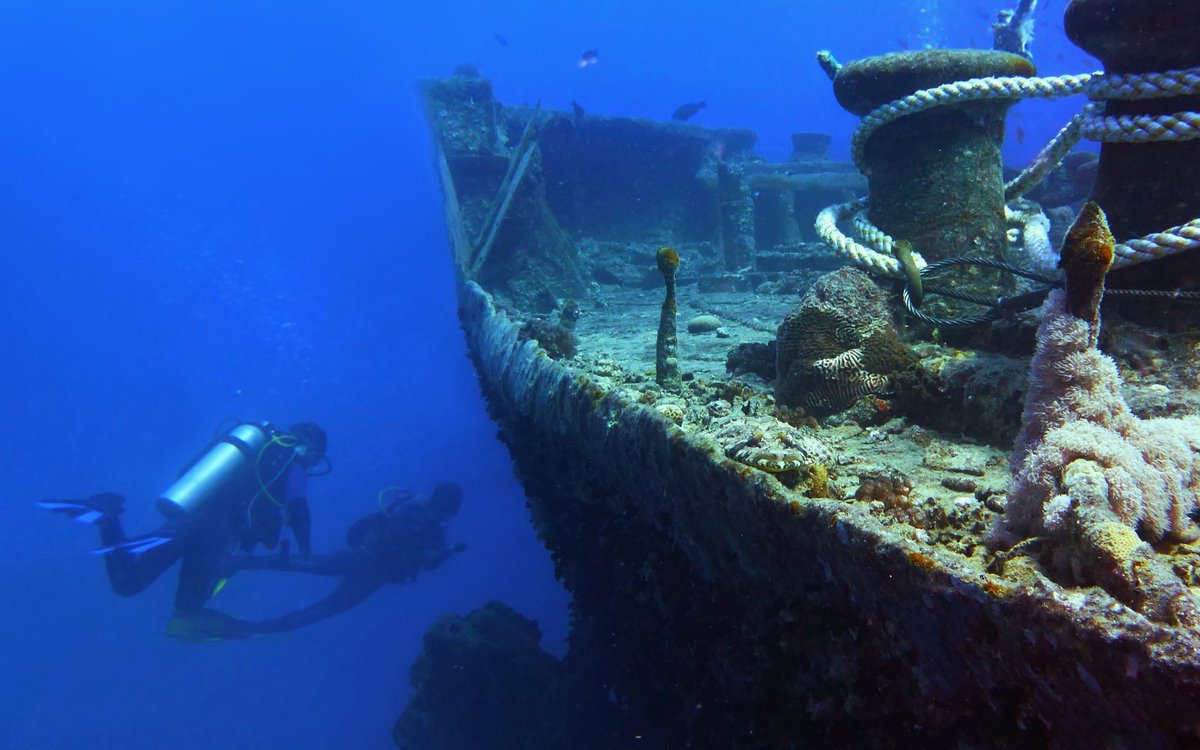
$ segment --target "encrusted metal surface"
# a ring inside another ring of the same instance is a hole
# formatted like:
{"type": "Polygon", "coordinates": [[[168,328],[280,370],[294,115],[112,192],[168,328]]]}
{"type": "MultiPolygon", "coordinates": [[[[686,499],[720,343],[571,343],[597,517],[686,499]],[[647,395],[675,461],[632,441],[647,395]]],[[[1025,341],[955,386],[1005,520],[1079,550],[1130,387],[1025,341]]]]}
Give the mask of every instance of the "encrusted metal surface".
{"type": "Polygon", "coordinates": [[[895,746],[910,741],[939,746],[1047,745],[1079,747],[1136,740],[1140,748],[1195,744],[1200,702],[1200,642],[1194,633],[1150,622],[1094,588],[1063,589],[1017,558],[999,575],[883,514],[888,503],[804,497],[772,476],[726,457],[719,443],[685,427],[683,406],[664,412],[565,362],[551,361],[533,342],[520,340],[515,325],[475,283],[460,287],[460,314],[485,395],[527,490],[535,524],[573,598],[572,658],[590,665],[632,715],[645,723],[647,741],[666,747],[787,747],[810,741],[835,746],[895,746]]]}

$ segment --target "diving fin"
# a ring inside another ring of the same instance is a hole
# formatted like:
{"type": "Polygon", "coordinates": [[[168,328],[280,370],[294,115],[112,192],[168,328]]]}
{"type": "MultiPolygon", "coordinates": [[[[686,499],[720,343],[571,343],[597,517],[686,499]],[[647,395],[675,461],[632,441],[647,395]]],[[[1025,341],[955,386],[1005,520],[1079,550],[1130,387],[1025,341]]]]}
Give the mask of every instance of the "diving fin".
{"type": "Polygon", "coordinates": [[[210,609],[205,609],[187,615],[177,612],[172,615],[165,628],[167,635],[178,641],[194,643],[217,642],[227,640],[242,640],[250,636],[253,632],[251,623],[210,609]]]}
{"type": "Polygon", "coordinates": [[[75,501],[64,501],[36,501],[37,505],[44,509],[67,516],[80,523],[89,524],[97,521],[102,517],[103,513],[75,501]]]}
{"type": "Polygon", "coordinates": [[[142,537],[117,544],[92,550],[93,555],[103,556],[118,551],[123,551],[136,556],[173,541],[173,537],[165,536],[142,537]]]}
{"type": "Polygon", "coordinates": [[[118,515],[123,511],[124,497],[113,493],[101,493],[90,497],[84,500],[62,499],[36,501],[36,505],[52,512],[64,515],[80,523],[93,524],[108,516],[118,515]]]}

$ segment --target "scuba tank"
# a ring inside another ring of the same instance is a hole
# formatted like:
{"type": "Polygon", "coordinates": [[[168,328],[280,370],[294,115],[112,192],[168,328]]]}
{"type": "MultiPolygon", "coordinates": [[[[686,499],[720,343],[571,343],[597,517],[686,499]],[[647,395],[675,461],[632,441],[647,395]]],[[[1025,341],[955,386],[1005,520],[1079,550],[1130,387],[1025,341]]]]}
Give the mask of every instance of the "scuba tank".
{"type": "Polygon", "coordinates": [[[278,434],[268,422],[259,424],[247,423],[236,426],[212,444],[201,456],[182,472],[180,476],[155,502],[159,512],[170,521],[193,521],[207,514],[224,499],[232,497],[248,498],[280,476],[295,457],[291,448],[267,450],[268,446],[278,442],[278,434]]]}

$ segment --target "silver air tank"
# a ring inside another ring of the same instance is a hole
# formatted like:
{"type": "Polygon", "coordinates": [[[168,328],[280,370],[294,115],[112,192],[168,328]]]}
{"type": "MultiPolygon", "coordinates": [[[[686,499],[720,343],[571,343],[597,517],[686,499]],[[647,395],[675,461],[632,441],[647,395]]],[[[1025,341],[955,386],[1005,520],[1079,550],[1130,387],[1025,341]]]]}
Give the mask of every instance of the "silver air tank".
{"type": "MultiPolygon", "coordinates": [[[[252,482],[260,452],[271,438],[269,425],[243,424],[234,428],[223,437],[156,500],[157,509],[170,521],[193,520],[208,512],[212,506],[238,483],[252,482]]],[[[247,483],[247,489],[254,486],[247,483]]]]}

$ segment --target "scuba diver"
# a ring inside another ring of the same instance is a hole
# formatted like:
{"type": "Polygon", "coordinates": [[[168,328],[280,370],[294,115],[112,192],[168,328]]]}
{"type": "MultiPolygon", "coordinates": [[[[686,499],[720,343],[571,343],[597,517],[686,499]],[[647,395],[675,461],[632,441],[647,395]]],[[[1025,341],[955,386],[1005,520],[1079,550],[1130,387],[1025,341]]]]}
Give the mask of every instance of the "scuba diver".
{"type": "Polygon", "coordinates": [[[313,604],[280,616],[260,621],[243,620],[209,609],[172,633],[178,639],[193,641],[211,641],[247,638],[252,635],[284,632],[298,629],[346,611],[361,603],[386,584],[411,582],[423,570],[434,570],[467,547],[463,542],[448,547],[445,526],[457,513],[461,505],[462,489],[455,483],[444,483],[437,486],[426,500],[402,492],[396,500],[384,506],[381,492],[380,510],[357,520],[347,532],[345,547],[334,552],[297,558],[286,554],[270,555],[238,555],[226,559],[225,578],[246,570],[273,570],[342,578],[339,585],[329,594],[313,604]]]}
{"type": "Polygon", "coordinates": [[[326,474],[332,466],[326,456],[327,438],[323,429],[311,422],[298,423],[283,434],[265,422],[239,424],[217,439],[180,472],[178,479],[154,503],[167,522],[155,531],[131,538],[126,535],[120,520],[125,498],[115,493],[101,493],[82,500],[50,500],[37,502],[41,507],[99,527],[101,547],[93,552],[103,556],[110,585],[119,596],[131,596],[144,590],[177,561],[182,561],[169,631],[189,628],[193,619],[207,620],[214,615],[204,606],[224,582],[225,562],[238,547],[247,554],[259,545],[271,550],[280,545],[284,525],[290,528],[302,555],[311,555],[311,521],[306,486],[308,477],[326,474]]]}

